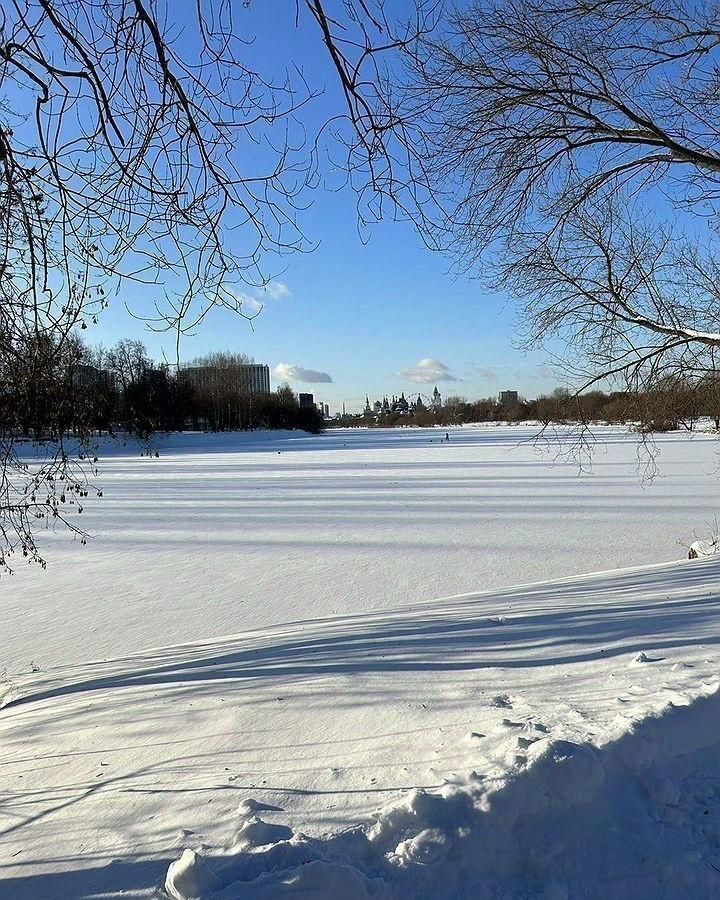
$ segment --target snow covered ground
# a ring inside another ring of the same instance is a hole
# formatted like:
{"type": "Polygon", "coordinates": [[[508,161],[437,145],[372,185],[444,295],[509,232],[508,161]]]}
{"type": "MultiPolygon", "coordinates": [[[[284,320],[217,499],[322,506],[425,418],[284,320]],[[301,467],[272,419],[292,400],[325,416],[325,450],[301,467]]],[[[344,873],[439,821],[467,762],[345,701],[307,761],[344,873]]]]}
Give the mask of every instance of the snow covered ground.
{"type": "Polygon", "coordinates": [[[338,614],[361,614],[451,595],[626,566],[667,561],[688,555],[678,542],[690,543],[718,513],[718,442],[708,435],[666,435],[659,437],[661,476],[648,487],[638,479],[635,437],[620,429],[601,429],[592,473],[582,476],[572,461],[554,463],[554,447],[540,457],[529,442],[537,428],[452,428],[450,443],[441,440],[446,430],[333,431],[317,437],[297,434],[183,435],[163,442],[160,457],[140,457],[136,448],[111,447],[112,455],[100,461],[103,498],[87,503],[82,519],[95,537],[86,548],[61,535],[49,544],[50,571],[20,566],[12,579],[0,579],[0,599],[9,641],[3,641],[1,670],[16,671],[120,655],[147,647],[222,636],[272,624],[338,614]]]}
{"type": "Polygon", "coordinates": [[[666,436],[660,441],[662,477],[646,488],[638,483],[632,438],[608,429],[591,475],[535,457],[522,429],[464,429],[442,444],[437,431],[342,433],[312,437],[174,438],[157,459],[115,453],[103,466],[104,497],[89,512],[97,538],[85,548],[54,538],[49,571],[23,569],[1,583],[4,625],[0,652],[7,663],[0,723],[0,896],[4,900],[159,896],[162,884],[173,897],[334,900],[429,898],[711,898],[720,892],[720,566],[715,558],[636,567],[685,555],[678,543],[715,516],[715,443],[706,437],[666,436]],[[578,571],[637,567],[583,577],[578,571]]]}

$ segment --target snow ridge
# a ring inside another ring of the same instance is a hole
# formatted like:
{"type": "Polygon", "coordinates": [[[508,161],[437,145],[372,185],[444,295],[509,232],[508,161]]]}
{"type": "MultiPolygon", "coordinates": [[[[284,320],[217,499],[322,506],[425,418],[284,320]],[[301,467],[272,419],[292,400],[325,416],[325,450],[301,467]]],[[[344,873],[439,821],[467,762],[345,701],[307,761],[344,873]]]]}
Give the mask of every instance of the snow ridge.
{"type": "Polygon", "coordinates": [[[720,889],[720,798],[716,775],[720,754],[720,692],[712,692],[683,707],[670,703],[663,714],[638,722],[628,734],[603,747],[545,738],[534,740],[527,750],[527,763],[490,782],[475,773],[432,792],[416,790],[378,812],[369,823],[323,838],[311,838],[261,819],[264,804],[249,799],[240,804],[235,840],[225,850],[187,849],[170,866],[161,895],[180,900],[270,900],[288,897],[316,900],[417,900],[473,898],[499,900],[536,897],[551,900],[587,898],[654,900],[684,896],[700,899],[718,896],[720,889]]]}

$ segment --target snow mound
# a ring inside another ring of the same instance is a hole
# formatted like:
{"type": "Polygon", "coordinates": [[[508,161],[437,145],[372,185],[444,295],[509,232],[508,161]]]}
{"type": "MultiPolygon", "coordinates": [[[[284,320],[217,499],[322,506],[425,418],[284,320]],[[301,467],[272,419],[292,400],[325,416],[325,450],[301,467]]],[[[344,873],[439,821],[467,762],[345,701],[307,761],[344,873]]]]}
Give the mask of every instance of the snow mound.
{"type": "Polygon", "coordinates": [[[165,883],[165,889],[168,895],[175,900],[189,900],[209,895],[221,887],[221,883],[211,870],[203,858],[191,848],[186,848],[179,859],[173,862],[169,867],[165,883]]]}
{"type": "MultiPolygon", "coordinates": [[[[315,900],[319,898],[342,898],[346,900],[389,900],[392,896],[387,885],[379,879],[368,879],[351,866],[333,863],[319,859],[310,859],[303,864],[290,865],[277,871],[262,873],[251,881],[242,883],[233,879],[226,890],[222,889],[222,882],[209,868],[206,862],[196,853],[189,849],[184,852],[180,859],[171,864],[165,884],[166,894],[173,900],[198,900],[205,897],[231,898],[240,896],[245,900],[273,900],[290,896],[296,900],[315,900]]],[[[225,878],[233,878],[232,866],[225,866],[225,878]]]]}
{"type": "Polygon", "coordinates": [[[720,552],[720,543],[715,539],[710,540],[696,540],[689,546],[688,559],[697,559],[712,556],[720,552]]]}
{"type": "Polygon", "coordinates": [[[660,662],[664,660],[664,657],[658,656],[652,656],[648,654],[643,651],[637,653],[633,660],[634,663],[647,663],[660,662]]]}
{"type": "Polygon", "coordinates": [[[710,694],[685,707],[670,705],[662,715],[637,723],[630,733],[603,747],[541,738],[529,746],[527,764],[491,782],[473,775],[435,791],[415,790],[380,810],[370,822],[324,838],[309,838],[297,832],[267,830],[254,811],[263,805],[251,800],[242,805],[240,833],[251,827],[258,828],[263,845],[234,845],[206,854],[187,849],[168,869],[164,894],[174,900],[267,900],[288,897],[310,900],[452,900],[469,897],[487,900],[534,897],[556,900],[571,897],[645,900],[691,896],[696,900],[717,897],[720,890],[720,792],[716,784],[720,757],[720,693],[710,694]]]}

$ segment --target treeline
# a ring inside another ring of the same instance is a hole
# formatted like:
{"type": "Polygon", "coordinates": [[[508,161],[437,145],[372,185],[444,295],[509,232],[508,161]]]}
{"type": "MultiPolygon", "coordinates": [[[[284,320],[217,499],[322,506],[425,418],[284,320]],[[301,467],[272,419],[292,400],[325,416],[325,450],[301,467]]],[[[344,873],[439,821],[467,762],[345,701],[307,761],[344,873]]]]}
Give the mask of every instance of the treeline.
{"type": "Polygon", "coordinates": [[[0,430],[36,440],[60,439],[71,434],[85,436],[95,433],[129,432],[146,439],[155,431],[198,430],[301,429],[317,433],[323,426],[322,416],[315,408],[301,408],[293,391],[286,385],[269,394],[253,394],[232,372],[251,362],[247,357],[235,354],[214,354],[191,363],[208,371],[210,387],[198,388],[182,371],[165,364],[155,364],[141,341],[123,339],[111,347],[89,347],[73,334],[53,343],[47,336],[26,338],[13,354],[3,354],[0,375],[0,430]],[[212,377],[220,371],[223,377],[212,377]]]}
{"type": "Polygon", "coordinates": [[[348,416],[334,421],[334,425],[391,427],[405,425],[424,426],[446,426],[482,422],[497,422],[586,423],[631,424],[643,431],[693,430],[700,418],[712,418],[716,429],[720,429],[720,376],[708,375],[694,382],[678,378],[665,378],[650,389],[630,392],[619,391],[613,392],[593,391],[577,396],[562,388],[532,400],[520,398],[514,403],[500,403],[495,397],[469,401],[461,397],[450,397],[438,408],[426,407],[408,414],[393,413],[375,416],[348,416]]]}

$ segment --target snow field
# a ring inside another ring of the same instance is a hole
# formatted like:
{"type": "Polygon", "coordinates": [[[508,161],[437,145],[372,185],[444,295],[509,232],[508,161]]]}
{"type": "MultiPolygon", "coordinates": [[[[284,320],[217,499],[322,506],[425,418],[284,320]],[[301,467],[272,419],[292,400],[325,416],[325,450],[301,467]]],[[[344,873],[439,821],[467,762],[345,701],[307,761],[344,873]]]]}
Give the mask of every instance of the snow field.
{"type": "Polygon", "coordinates": [[[451,428],[449,444],[434,429],[333,431],[319,436],[292,433],[190,434],[158,439],[160,457],[140,457],[137,445],[109,444],[99,449],[103,497],[87,503],[81,519],[93,537],[86,548],[60,534],[45,542],[51,564],[49,572],[20,565],[12,579],[0,579],[0,598],[8,639],[0,645],[1,665],[10,673],[113,657],[156,645],[181,643],[316,617],[368,613],[457,594],[686,557],[685,543],[704,536],[719,507],[717,442],[708,435],[663,435],[658,438],[660,477],[648,487],[639,481],[636,437],[621,429],[599,429],[592,472],[580,475],[574,461],[555,459],[561,442],[550,442],[542,456],[532,442],[538,430],[532,427],[451,428]]]}
{"type": "Polygon", "coordinates": [[[577,571],[675,559],[686,554],[676,541],[713,518],[715,443],[703,437],[668,436],[660,443],[663,476],[647,488],[639,484],[630,436],[609,430],[591,475],[537,458],[520,429],[457,429],[443,448],[429,432],[282,436],[172,438],[158,459],[114,455],[103,466],[107,502],[91,507],[95,540],[85,549],[56,538],[49,572],[22,570],[2,584],[7,676],[0,686],[0,899],[5,900],[89,900],[104,897],[239,900],[247,898],[483,900],[716,897],[720,886],[720,733],[718,729],[720,566],[712,557],[577,577],[577,571]]]}
{"type": "Polygon", "coordinates": [[[170,868],[169,895],[188,896],[205,879],[202,897],[306,896],[321,900],[339,896],[339,877],[394,897],[534,897],[558,883],[574,897],[592,896],[595,875],[605,896],[672,897],[683,877],[700,879],[697,898],[713,896],[718,821],[716,701],[700,702],[719,687],[720,568],[712,558],[448,599],[368,616],[323,619],[193,644],[151,650],[110,661],[30,673],[15,680],[13,700],[0,714],[5,818],[0,850],[13,864],[3,885],[12,899],[82,897],[123,890],[125,897],[155,897],[170,868]],[[615,895],[599,872],[602,866],[620,875],[615,895]],[[653,789],[647,798],[637,773],[645,772],[653,789]],[[678,847],[695,858],[692,867],[677,858],[678,847]],[[319,881],[305,895],[300,889],[311,875],[319,881]],[[613,834],[612,822],[639,821],[613,834]],[[677,721],[683,707],[699,717],[677,721]],[[276,809],[252,809],[248,799],[276,809]],[[708,763],[691,761],[706,749],[708,763]]]}

